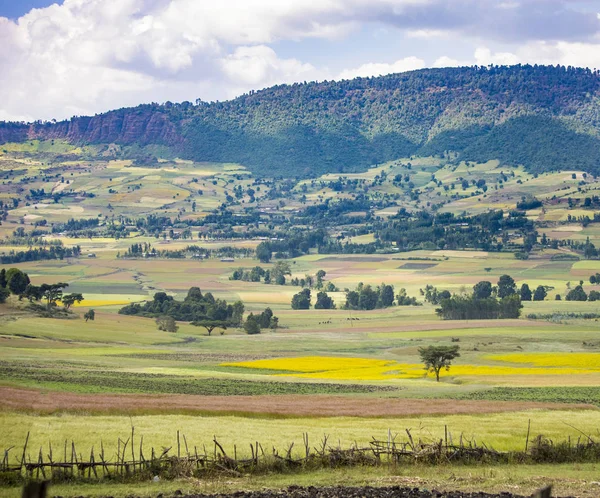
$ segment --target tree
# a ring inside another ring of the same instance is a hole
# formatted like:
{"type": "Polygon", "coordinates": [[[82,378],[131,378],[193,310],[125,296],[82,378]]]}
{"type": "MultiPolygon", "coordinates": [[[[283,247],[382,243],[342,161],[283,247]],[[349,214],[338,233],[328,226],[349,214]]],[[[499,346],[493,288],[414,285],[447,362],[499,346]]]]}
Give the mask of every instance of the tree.
{"type": "Polygon", "coordinates": [[[5,303],[9,296],[10,296],[10,292],[7,289],[0,287],[0,304],[5,303]]]}
{"type": "Polygon", "coordinates": [[[531,301],[532,299],[532,293],[528,285],[529,284],[524,283],[521,287],[520,292],[520,297],[522,301],[531,301]]]}
{"type": "Polygon", "coordinates": [[[7,284],[6,271],[3,267],[0,271],[0,288],[6,288],[7,284]]]}
{"type": "Polygon", "coordinates": [[[244,311],[245,311],[245,307],[242,301],[236,301],[232,306],[232,316],[231,320],[234,325],[238,326],[242,324],[244,311]]]}
{"type": "Polygon", "coordinates": [[[93,309],[89,309],[84,315],[84,318],[86,322],[89,320],[94,321],[95,319],[95,312],[93,309]]]}
{"type": "Polygon", "coordinates": [[[227,325],[228,325],[225,321],[219,320],[201,320],[199,321],[195,321],[191,322],[191,325],[203,327],[207,330],[209,336],[211,336],[212,332],[215,328],[220,328],[227,331],[227,325]]]}
{"type": "Polygon", "coordinates": [[[449,370],[452,362],[455,358],[460,357],[459,346],[436,346],[420,347],[418,351],[422,361],[425,365],[425,369],[429,372],[434,373],[436,377],[436,381],[439,382],[440,372],[442,368],[449,370]]]}
{"type": "Polygon", "coordinates": [[[256,256],[261,262],[266,263],[270,263],[272,256],[272,252],[271,247],[269,243],[263,241],[257,246],[256,251],[256,256]]]}
{"type": "Polygon", "coordinates": [[[501,299],[516,293],[516,285],[513,279],[508,275],[504,275],[500,277],[497,285],[498,289],[498,297],[501,299]]]}
{"type": "Polygon", "coordinates": [[[63,289],[70,285],[66,283],[58,283],[56,284],[43,284],[39,287],[42,293],[42,297],[46,300],[48,309],[56,305],[57,301],[61,300],[63,293],[63,289]]]}
{"type": "Polygon", "coordinates": [[[520,317],[521,311],[523,307],[520,297],[516,294],[512,294],[503,298],[499,300],[499,319],[515,319],[520,317]]]}
{"type": "Polygon", "coordinates": [[[73,294],[68,294],[63,296],[61,300],[64,306],[67,310],[75,303],[81,303],[84,299],[83,295],[80,293],[71,293],[73,294]]]}
{"type": "Polygon", "coordinates": [[[579,285],[569,291],[565,298],[568,301],[587,301],[588,296],[581,285],[579,285]]]}
{"type": "Polygon", "coordinates": [[[155,321],[159,330],[163,331],[172,332],[174,333],[178,331],[178,327],[174,318],[170,316],[160,316],[162,317],[157,317],[155,321]]]}
{"type": "Polygon", "coordinates": [[[27,274],[16,268],[11,268],[6,272],[7,288],[14,294],[19,296],[23,295],[27,287],[30,283],[30,280],[27,274]]]}
{"type": "Polygon", "coordinates": [[[589,291],[588,300],[592,302],[595,301],[599,301],[600,299],[600,292],[593,290],[589,291]]]}
{"type": "Polygon", "coordinates": [[[479,281],[473,288],[473,298],[478,299],[486,299],[492,296],[492,286],[491,282],[487,281],[479,281]]]}
{"type": "Polygon", "coordinates": [[[34,301],[38,301],[42,299],[43,295],[42,291],[41,286],[37,286],[30,284],[26,287],[26,289],[24,295],[25,299],[26,297],[32,304],[34,301]]]}
{"type": "Polygon", "coordinates": [[[318,292],[316,302],[314,306],[315,309],[335,309],[335,304],[332,298],[328,296],[327,292],[318,292]]]}
{"type": "Polygon", "coordinates": [[[415,297],[409,297],[407,294],[406,289],[402,288],[401,288],[398,295],[396,297],[397,302],[398,306],[419,306],[421,305],[417,300],[415,297]]]}
{"type": "Polygon", "coordinates": [[[539,285],[536,289],[533,296],[533,301],[544,301],[547,295],[547,292],[545,287],[541,285],[539,285]]]}
{"type": "Polygon", "coordinates": [[[273,312],[268,306],[260,315],[256,316],[256,319],[261,328],[269,328],[271,324],[271,321],[273,317],[273,312]]]}
{"type": "Polygon", "coordinates": [[[260,324],[258,322],[257,317],[250,313],[246,320],[243,327],[247,334],[252,335],[260,334],[261,330],[260,324]]]}
{"type": "Polygon", "coordinates": [[[379,295],[370,285],[364,285],[359,291],[359,300],[358,305],[359,309],[364,310],[372,310],[376,308],[378,303],[379,295]]]}
{"type": "Polygon", "coordinates": [[[274,265],[270,272],[270,276],[271,280],[274,280],[277,285],[285,285],[285,275],[291,275],[291,268],[288,262],[284,261],[277,261],[274,265]]]}
{"type": "Polygon", "coordinates": [[[323,280],[326,275],[326,272],[323,270],[318,270],[316,274],[316,288],[318,289],[322,289],[323,285],[323,280]]]}
{"type": "Polygon", "coordinates": [[[187,295],[184,301],[185,302],[197,302],[202,301],[203,297],[201,290],[199,287],[191,287],[188,291],[187,295]]]}
{"type": "Polygon", "coordinates": [[[377,306],[381,308],[386,308],[392,306],[394,302],[394,288],[392,285],[388,285],[383,282],[379,288],[377,306]]]}
{"type": "Polygon", "coordinates": [[[292,309],[299,310],[305,310],[310,308],[311,300],[311,290],[306,288],[301,291],[293,296],[291,303],[292,309]]]}

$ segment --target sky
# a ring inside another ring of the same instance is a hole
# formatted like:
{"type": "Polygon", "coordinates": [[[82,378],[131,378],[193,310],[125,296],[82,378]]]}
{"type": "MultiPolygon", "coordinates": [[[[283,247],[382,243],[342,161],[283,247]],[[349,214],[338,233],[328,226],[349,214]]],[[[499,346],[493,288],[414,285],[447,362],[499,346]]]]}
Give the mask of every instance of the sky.
{"type": "Polygon", "coordinates": [[[555,64],[600,68],[600,0],[180,0],[0,0],[0,120],[22,121],[63,119],[78,115],[91,115],[117,108],[151,102],[209,101],[230,99],[243,93],[282,83],[373,76],[430,67],[524,63],[555,64]]]}

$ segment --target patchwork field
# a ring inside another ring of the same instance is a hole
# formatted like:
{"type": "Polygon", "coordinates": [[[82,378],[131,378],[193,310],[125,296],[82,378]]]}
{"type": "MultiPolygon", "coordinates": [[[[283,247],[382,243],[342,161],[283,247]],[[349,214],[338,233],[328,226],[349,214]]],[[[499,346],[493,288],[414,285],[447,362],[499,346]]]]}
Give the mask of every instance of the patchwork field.
{"type": "MultiPolygon", "coordinates": [[[[117,158],[99,158],[98,151],[32,141],[21,146],[8,145],[0,154],[0,169],[6,178],[0,189],[0,199],[9,203],[16,184],[29,191],[44,188],[55,194],[70,193],[58,201],[30,199],[9,210],[0,228],[0,253],[6,255],[27,249],[29,244],[13,234],[20,228],[34,230],[36,221],[65,224],[69,219],[99,218],[108,229],[113,221],[129,227],[126,236],[70,235],[45,226],[44,243],[81,248],[80,257],[10,264],[27,273],[33,285],[69,283],[68,292],[81,293],[85,299],[71,308],[74,314],[65,319],[44,318],[29,310],[27,300],[11,296],[0,310],[0,449],[22,446],[29,432],[31,457],[35,459],[40,446],[63,447],[65,439],[73,440],[84,454],[101,443],[110,451],[130,434],[132,425],[148,446],[172,446],[178,429],[195,445],[210,444],[215,435],[228,451],[247,457],[250,443],[259,441],[268,453],[271,447],[301,449],[305,432],[316,445],[326,433],[336,445],[367,444],[373,437],[385,439],[392,433],[398,442],[408,441],[406,429],[425,442],[438,442],[449,429],[452,435],[478,441],[502,451],[523,450],[529,427],[531,440],[540,434],[555,441],[597,438],[600,427],[600,301],[565,301],[566,294],[583,280],[585,292],[600,291],[600,283],[591,284],[588,277],[600,272],[600,260],[582,260],[566,247],[536,249],[524,260],[509,252],[426,249],[365,254],[319,254],[316,249],[285,261],[291,266],[285,285],[231,279],[235,270],[274,269],[279,259],[264,264],[243,251],[232,257],[125,257],[133,245],[174,252],[194,245],[209,251],[255,249],[268,236],[212,239],[210,230],[194,225],[184,239],[165,233],[152,234],[134,223],[135,217],[167,216],[194,223],[226,205],[237,217],[254,207],[262,213],[292,216],[307,206],[353,196],[334,189],[337,174],[290,185],[256,184],[247,171],[238,165],[197,164],[169,158],[148,166],[117,158]],[[159,291],[181,301],[194,286],[230,303],[242,300],[246,316],[270,308],[279,319],[278,327],[253,336],[234,326],[209,336],[206,329],[180,320],[176,333],[159,330],[154,318],[118,314],[124,305],[147,302],[159,291]],[[496,284],[501,275],[510,275],[518,288],[544,286],[548,294],[544,301],[526,301],[519,319],[493,320],[440,320],[435,305],[425,301],[426,287],[466,296],[480,280],[496,284]],[[384,283],[417,299],[419,306],[397,306],[369,311],[343,309],[347,293],[362,284],[376,287],[384,283]],[[290,281],[316,275],[322,269],[337,309],[291,310],[292,297],[302,289],[290,281]],[[420,360],[420,347],[459,345],[460,354],[437,382],[420,360]],[[95,311],[95,320],[82,319],[91,308],[95,311]],[[55,155],[72,154],[73,161],[55,155]]],[[[539,223],[539,237],[600,244],[600,228],[573,221],[572,217],[594,214],[568,203],[577,192],[595,196],[600,190],[596,179],[570,171],[532,176],[520,167],[500,182],[505,173],[497,161],[477,165],[453,164],[432,157],[390,162],[346,177],[367,188],[372,202],[398,194],[398,204],[372,213],[385,219],[400,209],[440,203],[439,212],[480,214],[490,209],[512,209],[523,196],[533,194],[545,201],[544,208],[528,210],[527,216],[539,223]],[[418,200],[407,195],[407,187],[392,184],[395,175],[408,176],[420,193],[418,200]],[[484,191],[471,180],[485,179],[489,188],[484,191]]],[[[523,469],[494,469],[476,482],[459,467],[451,467],[464,481],[445,479],[446,486],[466,488],[499,485],[492,474],[503,473],[504,490],[523,469]]],[[[131,494],[126,485],[92,489],[83,485],[57,488],[62,496],[95,494],[101,488],[114,497],[131,494]]],[[[359,222],[347,229],[332,228],[333,235],[354,244],[374,244],[374,233],[361,233],[359,222]]],[[[405,469],[355,470],[368,481],[398,477],[405,469]]],[[[566,475],[591,476],[598,468],[575,464],[559,471],[566,475]]],[[[592,484],[579,482],[566,489],[594,497],[592,484]]],[[[551,479],[558,467],[540,467],[536,479],[551,479]]],[[[266,483],[237,476],[238,484],[252,488],[266,483]]],[[[252,226],[267,232],[273,228],[262,218],[252,226]]],[[[198,483],[177,481],[182,488],[198,491],[198,483]]],[[[14,496],[18,488],[0,488],[0,496],[14,496]]],[[[436,480],[429,469],[416,469],[431,482],[436,480]]],[[[352,479],[333,472],[331,479],[352,479]]],[[[146,495],[159,489],[139,487],[146,495]]],[[[330,479],[312,474],[317,483],[330,479]]],[[[351,211],[354,220],[367,214],[351,211]]],[[[471,474],[483,474],[484,463],[471,474]]],[[[284,481],[275,476],[266,484],[284,481]]]]}

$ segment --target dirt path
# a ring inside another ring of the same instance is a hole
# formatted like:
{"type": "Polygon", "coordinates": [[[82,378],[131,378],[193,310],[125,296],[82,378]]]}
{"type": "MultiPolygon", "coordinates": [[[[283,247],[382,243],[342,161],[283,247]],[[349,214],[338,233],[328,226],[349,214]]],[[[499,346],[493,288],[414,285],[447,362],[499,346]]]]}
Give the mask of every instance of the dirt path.
{"type": "Polygon", "coordinates": [[[70,411],[83,411],[94,414],[174,413],[180,412],[272,414],[286,416],[325,416],[391,417],[426,415],[441,415],[508,412],[535,409],[598,409],[590,405],[584,405],[531,402],[460,400],[445,399],[441,400],[359,397],[320,395],[218,396],[123,394],[84,394],[57,392],[42,390],[0,387],[0,397],[4,411],[21,410],[36,413],[52,413],[70,411]]]}

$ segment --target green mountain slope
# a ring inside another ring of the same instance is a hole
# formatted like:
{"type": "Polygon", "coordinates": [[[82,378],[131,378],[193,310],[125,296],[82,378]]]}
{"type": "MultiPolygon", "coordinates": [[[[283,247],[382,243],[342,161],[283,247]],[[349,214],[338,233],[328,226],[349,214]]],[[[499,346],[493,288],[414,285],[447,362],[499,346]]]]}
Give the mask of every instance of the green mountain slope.
{"type": "Polygon", "coordinates": [[[431,69],[374,78],[359,78],[347,81],[283,85],[248,94],[227,102],[148,105],[114,111],[93,117],[80,117],[54,124],[0,124],[0,142],[19,141],[35,138],[63,138],[75,143],[166,146],[179,156],[192,160],[242,163],[259,175],[313,176],[329,172],[344,172],[361,170],[372,164],[414,154],[437,154],[449,150],[460,152],[462,158],[479,161],[495,158],[509,164],[519,164],[536,171],[577,168],[600,174],[600,73],[585,69],[545,66],[520,66],[431,69]]]}

